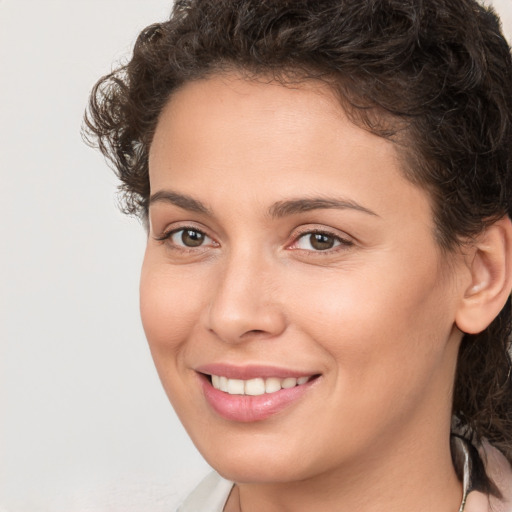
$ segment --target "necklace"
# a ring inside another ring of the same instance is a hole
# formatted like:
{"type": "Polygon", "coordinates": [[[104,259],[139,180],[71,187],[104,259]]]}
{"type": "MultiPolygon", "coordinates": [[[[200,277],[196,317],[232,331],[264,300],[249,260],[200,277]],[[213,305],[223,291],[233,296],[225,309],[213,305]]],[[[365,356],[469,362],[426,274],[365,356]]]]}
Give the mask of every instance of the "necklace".
{"type": "Polygon", "coordinates": [[[462,502],[459,509],[459,512],[464,512],[464,510],[471,483],[470,480],[470,456],[469,451],[466,444],[456,437],[458,443],[462,450],[464,456],[463,471],[463,495],[462,502]]]}
{"type": "MultiPolygon", "coordinates": [[[[464,512],[465,507],[468,493],[468,489],[467,484],[466,486],[468,480],[467,475],[468,477],[468,472],[466,472],[466,465],[468,461],[466,456],[465,464],[464,467],[465,471],[464,472],[463,493],[463,497],[459,510],[459,512],[464,512]]],[[[241,498],[240,493],[238,488],[238,512],[243,512],[241,504],[241,498]]]]}
{"type": "MultiPolygon", "coordinates": [[[[463,495],[461,504],[458,512],[464,512],[465,507],[467,499],[471,485],[470,472],[470,454],[465,442],[463,442],[459,437],[455,437],[457,443],[462,452],[464,458],[463,465],[463,495]]],[[[238,512],[243,512],[241,501],[241,496],[239,487],[235,485],[234,491],[236,490],[238,497],[238,512]]]]}

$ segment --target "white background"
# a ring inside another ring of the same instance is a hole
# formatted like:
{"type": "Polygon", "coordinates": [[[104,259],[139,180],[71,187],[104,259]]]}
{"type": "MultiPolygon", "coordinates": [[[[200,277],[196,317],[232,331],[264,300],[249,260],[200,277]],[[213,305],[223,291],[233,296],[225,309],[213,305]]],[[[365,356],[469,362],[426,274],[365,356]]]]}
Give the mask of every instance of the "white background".
{"type": "MultiPolygon", "coordinates": [[[[138,315],[138,275],[144,248],[144,231],[137,221],[122,216],[115,208],[115,179],[99,154],[82,144],[79,129],[89,90],[99,76],[108,72],[112,63],[128,54],[137,34],[145,25],[168,18],[171,0],[0,0],[0,461],[0,512],[168,512],[208,469],[191,444],[167,402],[151,362],[138,315]]],[[[510,41],[512,33],[512,0],[494,0],[510,41]]]]}

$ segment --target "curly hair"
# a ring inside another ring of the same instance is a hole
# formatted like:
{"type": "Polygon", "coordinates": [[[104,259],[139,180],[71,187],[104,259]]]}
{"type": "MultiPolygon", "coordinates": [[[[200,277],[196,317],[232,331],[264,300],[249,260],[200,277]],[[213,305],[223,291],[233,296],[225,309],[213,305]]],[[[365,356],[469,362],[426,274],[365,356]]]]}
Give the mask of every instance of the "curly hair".
{"type": "MultiPolygon", "coordinates": [[[[130,61],[99,80],[93,89],[85,119],[86,137],[110,159],[120,179],[124,212],[146,217],[149,197],[148,154],[159,115],[172,93],[187,82],[234,70],[254,79],[262,76],[280,80],[283,84],[310,79],[324,80],[335,90],[354,123],[395,142],[404,158],[404,175],[431,194],[438,244],[446,252],[480,233],[489,224],[512,213],[512,62],[510,48],[501,32],[499,20],[491,8],[479,5],[475,0],[176,0],[170,19],[145,28],[138,38],[130,61]]],[[[477,335],[464,335],[460,350],[454,388],[453,413],[459,428],[477,445],[485,437],[512,462],[512,391],[510,339],[512,313],[510,300],[488,329],[477,335]]]]}

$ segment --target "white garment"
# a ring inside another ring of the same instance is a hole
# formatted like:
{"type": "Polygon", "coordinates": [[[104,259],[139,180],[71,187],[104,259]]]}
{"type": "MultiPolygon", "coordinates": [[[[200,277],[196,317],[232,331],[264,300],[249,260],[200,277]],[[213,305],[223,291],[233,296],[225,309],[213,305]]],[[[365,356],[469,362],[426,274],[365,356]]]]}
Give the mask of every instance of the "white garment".
{"type": "Polygon", "coordinates": [[[206,476],[179,507],[176,512],[223,512],[226,502],[233,487],[234,483],[224,479],[214,471],[206,476]]]}

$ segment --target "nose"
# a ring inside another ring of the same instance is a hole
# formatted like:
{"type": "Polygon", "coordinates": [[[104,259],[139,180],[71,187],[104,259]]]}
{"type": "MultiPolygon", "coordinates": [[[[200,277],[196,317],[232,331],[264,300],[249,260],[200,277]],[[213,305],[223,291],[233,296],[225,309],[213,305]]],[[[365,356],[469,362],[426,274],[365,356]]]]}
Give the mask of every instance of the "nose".
{"type": "Polygon", "coordinates": [[[204,322],[209,331],[225,342],[230,343],[236,343],[255,338],[273,338],[282,333],[286,327],[286,318],[281,304],[278,299],[278,280],[270,262],[264,263],[261,258],[244,255],[234,256],[225,261],[219,271],[215,281],[216,287],[212,292],[211,298],[205,313],[204,322]]]}

